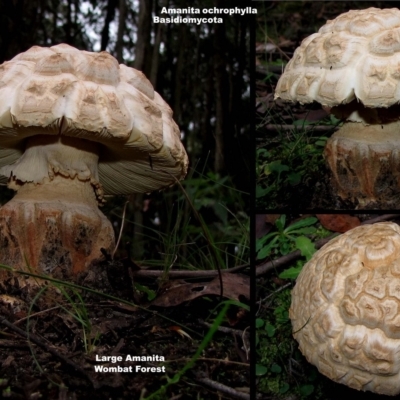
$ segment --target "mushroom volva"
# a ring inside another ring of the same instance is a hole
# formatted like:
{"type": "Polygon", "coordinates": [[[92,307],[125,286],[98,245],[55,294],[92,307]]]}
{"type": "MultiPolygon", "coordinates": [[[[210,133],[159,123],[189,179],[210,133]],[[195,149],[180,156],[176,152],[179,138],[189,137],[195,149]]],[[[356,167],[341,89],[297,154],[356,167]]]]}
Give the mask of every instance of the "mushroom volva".
{"type": "Polygon", "coordinates": [[[77,50],[65,43],[48,48],[35,46],[0,65],[0,173],[2,181],[16,191],[14,198],[0,209],[0,263],[20,268],[27,268],[61,277],[70,277],[102,259],[101,248],[110,251],[114,245],[114,233],[111,224],[98,208],[103,201],[104,194],[144,193],[169,186],[186,175],[188,159],[180,138],[180,132],[172,117],[172,111],[141,72],[118,63],[116,59],[106,52],[97,53],[77,50]]]}

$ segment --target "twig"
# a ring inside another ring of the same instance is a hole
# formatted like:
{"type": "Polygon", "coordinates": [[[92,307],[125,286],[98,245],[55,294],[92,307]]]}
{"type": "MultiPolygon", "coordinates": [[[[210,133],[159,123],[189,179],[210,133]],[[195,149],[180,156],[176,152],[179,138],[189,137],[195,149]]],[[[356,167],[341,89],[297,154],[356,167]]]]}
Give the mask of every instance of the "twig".
{"type": "Polygon", "coordinates": [[[280,76],[282,73],[282,66],[280,65],[274,65],[269,63],[264,66],[262,65],[256,66],[256,73],[264,76],[271,72],[274,73],[278,73],[280,76]]]}
{"type": "MultiPolygon", "coordinates": [[[[219,326],[217,330],[221,332],[227,333],[231,333],[236,335],[242,337],[244,331],[231,328],[222,326],[219,326]]],[[[211,324],[201,320],[199,320],[199,322],[209,328],[213,325],[211,324]]]]}
{"type": "Polygon", "coordinates": [[[281,291],[285,290],[286,288],[292,285],[292,282],[290,282],[280,287],[271,293],[263,299],[258,301],[261,303],[265,302],[267,299],[275,295],[281,291]]]}
{"type": "Polygon", "coordinates": [[[14,322],[14,325],[16,325],[30,318],[47,313],[56,309],[60,308],[60,306],[57,306],[31,314],[28,316],[22,318],[14,322]]]}
{"type": "MultiPolygon", "coordinates": [[[[266,40],[270,42],[274,45],[281,55],[283,55],[288,61],[292,58],[290,57],[282,50],[280,46],[275,43],[274,40],[273,40],[268,36],[267,36],[266,40]]],[[[282,67],[282,72],[283,70],[283,65],[282,67]]]]}
{"type": "Polygon", "coordinates": [[[319,132],[319,131],[323,132],[332,130],[336,127],[332,126],[316,125],[311,124],[305,125],[300,125],[280,124],[268,124],[263,127],[267,130],[274,131],[278,132],[282,130],[311,130],[319,132]]]}
{"type": "Polygon", "coordinates": [[[243,400],[250,400],[250,394],[240,392],[232,388],[215,381],[212,380],[208,378],[198,378],[194,380],[202,384],[223,393],[227,395],[231,398],[243,400]]]}
{"type": "MultiPolygon", "coordinates": [[[[269,261],[265,263],[259,264],[256,268],[256,276],[259,276],[271,270],[271,269],[278,268],[298,258],[300,258],[301,254],[300,249],[290,253],[275,260],[269,261]]],[[[338,235],[336,234],[327,238],[317,241],[314,245],[316,249],[318,249],[338,235]]]]}
{"type": "MultiPolygon", "coordinates": [[[[168,278],[195,278],[199,277],[204,278],[212,278],[219,275],[217,270],[201,270],[199,271],[168,271],[168,278]]],[[[158,270],[147,270],[141,269],[143,270],[133,271],[133,276],[146,277],[159,277],[164,275],[164,271],[158,270]]],[[[226,272],[231,273],[240,271],[245,269],[249,267],[248,264],[241,265],[231,268],[220,270],[224,273],[226,272]]]]}
{"type": "Polygon", "coordinates": [[[26,343],[20,343],[16,341],[12,340],[2,339],[0,341],[0,347],[4,347],[9,349],[12,348],[26,348],[30,346],[26,343]]]}
{"type": "Polygon", "coordinates": [[[378,216],[378,217],[367,220],[361,223],[361,225],[372,224],[396,218],[400,218],[400,214],[383,214],[385,215],[378,216]]]}
{"type": "MultiPolygon", "coordinates": [[[[247,363],[222,359],[212,358],[203,357],[199,357],[196,361],[206,361],[222,363],[227,364],[231,364],[241,366],[248,368],[249,364],[247,363]]],[[[191,359],[190,358],[184,357],[176,359],[165,360],[164,363],[172,363],[179,362],[183,361],[186,362],[191,359]]]]}
{"type": "MultiPolygon", "coordinates": [[[[220,332],[229,333],[233,333],[234,335],[241,336],[243,335],[243,331],[239,329],[236,329],[230,328],[226,326],[219,326],[217,330],[220,332]]],[[[211,324],[200,319],[199,318],[199,323],[207,327],[207,328],[211,328],[212,324],[211,324]]]]}
{"type": "MultiPolygon", "coordinates": [[[[263,263],[259,264],[256,268],[256,276],[262,275],[274,268],[278,268],[300,257],[301,255],[300,250],[295,251],[277,259],[263,263]]],[[[385,214],[378,217],[362,222],[361,225],[370,224],[383,221],[392,219],[393,218],[400,217],[400,214],[385,214]]],[[[338,235],[339,234],[334,234],[327,238],[318,241],[314,243],[315,248],[318,249],[338,235]]]]}

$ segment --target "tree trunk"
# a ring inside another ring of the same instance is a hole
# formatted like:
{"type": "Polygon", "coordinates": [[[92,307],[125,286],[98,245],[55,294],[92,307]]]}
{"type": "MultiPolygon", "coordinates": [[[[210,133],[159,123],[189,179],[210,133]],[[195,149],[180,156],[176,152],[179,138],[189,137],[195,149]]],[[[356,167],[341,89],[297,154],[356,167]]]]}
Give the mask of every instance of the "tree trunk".
{"type": "MultiPolygon", "coordinates": [[[[145,73],[150,70],[146,63],[147,51],[150,41],[152,9],[153,4],[153,0],[140,0],[139,17],[137,31],[137,39],[135,51],[135,59],[133,65],[133,67],[144,72],[147,76],[149,74],[145,73]]],[[[132,254],[133,258],[138,259],[142,258],[143,254],[143,208],[144,194],[134,194],[130,196],[130,207],[133,208],[134,230],[134,238],[132,248],[132,254]]]]}
{"type": "Polygon", "coordinates": [[[150,41],[151,19],[151,15],[153,0],[140,0],[139,18],[138,22],[137,35],[137,39],[135,53],[134,68],[138,69],[142,71],[146,74],[146,50],[150,41]]]}
{"type": "Polygon", "coordinates": [[[108,45],[109,41],[109,30],[110,24],[114,18],[115,16],[115,12],[117,5],[117,0],[108,0],[107,7],[107,11],[104,23],[104,26],[101,35],[101,51],[105,51],[108,45]]]}
{"type": "MultiPolygon", "coordinates": [[[[161,41],[165,35],[165,30],[166,24],[156,24],[156,34],[151,63],[150,80],[154,87],[156,86],[157,82],[158,69],[159,65],[160,47],[161,41]]],[[[162,2],[161,7],[168,7],[170,1],[166,0],[162,2]]]]}
{"type": "Polygon", "coordinates": [[[115,47],[115,51],[116,57],[119,63],[123,63],[123,36],[125,31],[126,19],[126,0],[119,0],[119,15],[118,28],[117,39],[115,47]]]}
{"type": "Polygon", "coordinates": [[[227,113],[230,96],[227,73],[227,64],[224,56],[225,48],[225,27],[221,24],[214,24],[214,68],[215,84],[216,106],[215,146],[214,168],[215,172],[220,173],[224,172],[225,168],[224,145],[224,138],[227,128],[227,113]]]}

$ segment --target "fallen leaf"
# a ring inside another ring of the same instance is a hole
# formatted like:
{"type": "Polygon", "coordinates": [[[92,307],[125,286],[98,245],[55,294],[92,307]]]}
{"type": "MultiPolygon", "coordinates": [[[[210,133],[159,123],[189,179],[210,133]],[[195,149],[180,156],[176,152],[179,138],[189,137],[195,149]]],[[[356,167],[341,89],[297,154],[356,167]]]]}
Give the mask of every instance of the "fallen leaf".
{"type": "Polygon", "coordinates": [[[360,225],[360,220],[356,217],[351,216],[347,214],[316,214],[316,216],[319,220],[322,226],[327,229],[331,231],[336,232],[343,233],[360,225]]]}
{"type": "Polygon", "coordinates": [[[14,360],[15,359],[14,356],[10,355],[3,361],[2,366],[3,368],[8,367],[9,367],[14,360]]]}
{"type": "MultiPolygon", "coordinates": [[[[163,287],[161,293],[151,304],[156,306],[165,307],[169,307],[178,305],[186,301],[189,301],[201,296],[212,295],[220,295],[220,285],[219,276],[209,282],[197,283],[188,283],[184,280],[178,280],[170,281],[167,285],[163,287]]],[[[250,297],[250,279],[246,275],[240,274],[226,273],[222,272],[223,290],[223,296],[230,299],[239,300],[239,296],[250,297]]]]}
{"type": "Polygon", "coordinates": [[[268,224],[274,225],[276,220],[280,217],[280,214],[265,214],[265,222],[268,224]]]}
{"type": "Polygon", "coordinates": [[[267,216],[263,214],[256,214],[255,219],[255,225],[256,239],[260,238],[267,234],[270,230],[272,228],[272,224],[268,223],[266,219],[267,216]]]}

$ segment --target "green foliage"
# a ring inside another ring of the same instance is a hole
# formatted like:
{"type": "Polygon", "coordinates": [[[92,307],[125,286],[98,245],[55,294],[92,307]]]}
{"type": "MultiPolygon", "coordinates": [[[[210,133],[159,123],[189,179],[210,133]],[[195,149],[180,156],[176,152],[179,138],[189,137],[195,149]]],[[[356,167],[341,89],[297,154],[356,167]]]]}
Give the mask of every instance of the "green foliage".
{"type": "Polygon", "coordinates": [[[314,386],[310,384],[304,384],[306,385],[302,385],[299,389],[300,394],[305,397],[306,397],[312,394],[314,390],[314,386]]]}
{"type": "Polygon", "coordinates": [[[145,293],[147,296],[147,301],[153,301],[156,296],[156,292],[150,289],[146,286],[139,284],[141,283],[135,282],[134,283],[135,290],[145,293]]]}
{"type": "MultiPolygon", "coordinates": [[[[162,224],[158,227],[143,229],[143,240],[150,244],[145,249],[143,264],[162,267],[166,273],[173,267],[183,269],[217,269],[217,265],[223,269],[248,263],[249,237],[249,218],[245,208],[248,195],[235,189],[229,177],[223,177],[210,172],[204,175],[199,173],[181,182],[175,190],[160,194],[163,199],[156,199],[157,203],[163,203],[159,213],[162,224]]],[[[128,214],[125,228],[129,232],[134,219],[128,214]]]]}
{"type": "Polygon", "coordinates": [[[316,250],[314,245],[308,237],[304,236],[300,236],[295,239],[295,244],[296,248],[300,250],[302,256],[306,257],[306,260],[309,261],[316,250]]]}
{"type": "Polygon", "coordinates": [[[303,267],[302,263],[298,263],[295,267],[291,267],[285,270],[281,273],[279,274],[279,278],[284,279],[293,279],[293,280],[297,279],[298,276],[301,271],[302,267],[303,267]]]}
{"type": "Polygon", "coordinates": [[[285,358],[290,352],[290,345],[291,327],[288,318],[283,317],[286,311],[286,314],[290,304],[290,291],[288,290],[277,295],[274,299],[274,304],[276,307],[273,313],[266,311],[258,317],[258,326],[256,334],[258,342],[256,350],[257,352],[257,367],[256,374],[263,377],[258,386],[259,391],[268,393],[279,394],[285,387],[284,375],[281,371],[285,369],[285,358]]]}
{"type": "MultiPolygon", "coordinates": [[[[258,379],[257,390],[277,400],[292,397],[300,399],[307,399],[312,398],[324,400],[323,381],[317,379],[320,375],[316,373],[316,368],[306,362],[298,349],[298,345],[292,336],[292,329],[289,316],[289,312],[291,301],[291,290],[292,284],[282,286],[282,282],[276,283],[269,276],[265,287],[260,288],[260,292],[267,291],[259,295],[265,298],[261,302],[256,320],[256,344],[257,360],[256,375],[258,379]]],[[[317,218],[309,217],[299,220],[291,224],[287,223],[286,215],[281,215],[275,222],[275,229],[257,241],[258,254],[274,257],[279,257],[298,248],[303,258],[292,263],[289,268],[279,274],[279,278],[292,280],[296,279],[303,266],[312,256],[315,251],[314,241],[331,234],[317,222],[317,218]]]]}
{"type": "Polygon", "coordinates": [[[297,189],[300,190],[303,185],[309,186],[313,182],[317,182],[323,169],[325,164],[322,153],[328,138],[325,136],[316,136],[302,128],[306,125],[304,120],[301,120],[302,125],[298,125],[294,124],[294,129],[290,132],[279,131],[273,145],[267,143],[259,147],[256,154],[256,198],[257,206],[261,208],[274,208],[279,207],[290,202],[290,198],[297,189]]]}
{"type": "Polygon", "coordinates": [[[274,326],[267,322],[265,325],[265,329],[267,333],[267,334],[269,337],[273,337],[275,334],[276,328],[274,326]]]}
{"type": "Polygon", "coordinates": [[[222,177],[212,172],[210,172],[205,175],[201,175],[197,177],[192,177],[184,181],[183,185],[186,189],[188,196],[193,199],[193,204],[196,210],[200,211],[203,208],[207,208],[212,210],[214,214],[223,225],[226,225],[228,221],[228,213],[226,208],[221,203],[221,201],[227,201],[232,204],[231,199],[225,197],[226,192],[231,192],[231,187],[229,184],[229,177],[227,176],[222,177]]]}
{"type": "Polygon", "coordinates": [[[316,233],[317,229],[314,225],[318,221],[317,218],[313,217],[302,219],[292,224],[285,228],[286,219],[286,215],[283,214],[276,220],[275,225],[278,230],[265,235],[256,242],[257,259],[263,259],[273,254],[278,254],[283,255],[287,254],[295,248],[299,249],[301,251],[302,255],[309,259],[315,251],[315,249],[311,241],[303,235],[316,233]]]}
{"type": "MultiPolygon", "coordinates": [[[[201,215],[208,228],[215,233],[217,241],[229,241],[240,242],[243,234],[248,232],[248,216],[245,210],[249,195],[234,188],[231,180],[228,176],[224,176],[211,172],[205,174],[199,173],[181,182],[186,192],[186,200],[190,203],[185,206],[194,210],[201,215]]],[[[196,241],[198,233],[203,233],[202,227],[195,221],[193,221],[193,214],[186,217],[186,219],[192,220],[185,228],[185,233],[192,236],[196,241]]],[[[179,200],[185,200],[185,196],[180,193],[179,200]]]]}
{"type": "Polygon", "coordinates": [[[257,391],[263,393],[273,395],[275,399],[286,399],[288,394],[296,395],[300,399],[317,398],[322,400],[324,397],[317,396],[315,392],[321,383],[315,382],[317,375],[314,367],[304,361],[304,359],[297,348],[297,344],[292,337],[291,326],[288,314],[291,298],[289,288],[279,292],[273,293],[268,301],[269,307],[262,312],[258,317],[256,321],[256,335],[257,339],[256,348],[257,355],[256,374],[258,378],[257,391]],[[301,364],[304,364],[305,370],[298,369],[301,364]],[[275,311],[270,313],[269,309],[273,309],[275,311]]]}
{"type": "Polygon", "coordinates": [[[264,375],[268,372],[268,368],[262,365],[258,364],[256,364],[256,376],[260,376],[264,375]]]}

